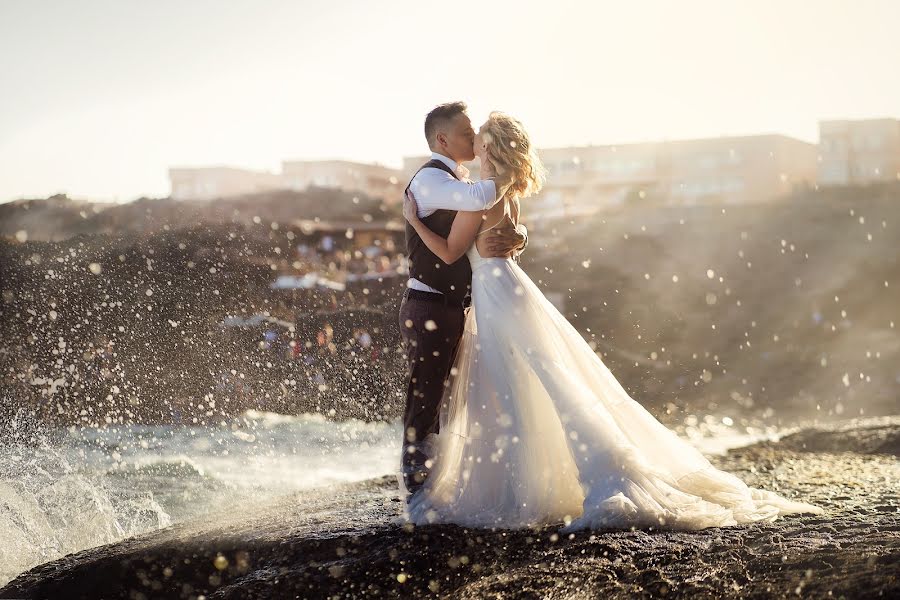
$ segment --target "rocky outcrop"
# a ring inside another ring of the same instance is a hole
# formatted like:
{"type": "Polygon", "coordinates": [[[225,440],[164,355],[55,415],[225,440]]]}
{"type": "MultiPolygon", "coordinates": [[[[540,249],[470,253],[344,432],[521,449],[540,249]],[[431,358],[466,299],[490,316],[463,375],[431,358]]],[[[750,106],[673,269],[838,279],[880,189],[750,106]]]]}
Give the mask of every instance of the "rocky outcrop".
{"type": "Polygon", "coordinates": [[[293,496],[263,506],[232,506],[202,522],[174,526],[154,533],[74,554],[25,572],[0,591],[0,598],[342,598],[447,596],[457,598],[620,597],[747,598],[798,597],[870,598],[900,595],[900,471],[895,446],[872,446],[871,438],[897,439],[900,417],[808,429],[779,443],[760,443],[716,458],[717,465],[741,476],[748,483],[826,507],[827,515],[788,517],[769,523],[690,532],[634,531],[594,531],[559,537],[557,527],[520,531],[468,530],[453,526],[412,527],[393,524],[402,507],[395,496],[396,484],[390,477],[293,496]],[[817,440],[822,448],[803,447],[803,440],[817,440]]]}

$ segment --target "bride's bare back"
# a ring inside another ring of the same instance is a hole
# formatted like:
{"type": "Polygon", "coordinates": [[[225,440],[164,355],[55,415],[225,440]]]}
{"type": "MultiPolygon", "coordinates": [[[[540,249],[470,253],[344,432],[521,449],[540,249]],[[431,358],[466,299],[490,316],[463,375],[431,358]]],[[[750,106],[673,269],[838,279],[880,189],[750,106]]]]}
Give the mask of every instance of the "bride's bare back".
{"type": "Polygon", "coordinates": [[[515,229],[518,225],[520,207],[518,199],[505,197],[483,214],[481,227],[476,235],[475,244],[479,255],[485,258],[505,255],[493,253],[489,250],[487,240],[489,231],[496,231],[508,229],[515,229]]]}

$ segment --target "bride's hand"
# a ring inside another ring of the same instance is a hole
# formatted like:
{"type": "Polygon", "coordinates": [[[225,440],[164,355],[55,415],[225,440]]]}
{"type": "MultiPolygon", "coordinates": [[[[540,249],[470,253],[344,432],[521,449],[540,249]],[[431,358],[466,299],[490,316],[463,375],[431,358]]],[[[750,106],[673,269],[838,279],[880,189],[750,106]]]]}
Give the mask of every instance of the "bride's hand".
{"type": "Polygon", "coordinates": [[[405,219],[411,223],[414,223],[419,220],[417,213],[418,207],[415,199],[411,191],[407,191],[404,199],[403,208],[403,215],[405,219]]]}

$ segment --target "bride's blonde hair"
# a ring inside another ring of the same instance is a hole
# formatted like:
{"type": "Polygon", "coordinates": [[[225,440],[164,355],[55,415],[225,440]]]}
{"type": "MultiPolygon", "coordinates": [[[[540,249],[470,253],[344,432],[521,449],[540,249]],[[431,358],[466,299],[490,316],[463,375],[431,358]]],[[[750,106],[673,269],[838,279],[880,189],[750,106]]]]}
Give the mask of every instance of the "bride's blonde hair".
{"type": "Polygon", "coordinates": [[[499,111],[492,111],[481,131],[488,158],[497,168],[498,172],[512,171],[512,182],[508,190],[516,197],[523,198],[538,193],[546,180],[546,170],[531,143],[530,139],[521,122],[507,114],[499,111]]]}

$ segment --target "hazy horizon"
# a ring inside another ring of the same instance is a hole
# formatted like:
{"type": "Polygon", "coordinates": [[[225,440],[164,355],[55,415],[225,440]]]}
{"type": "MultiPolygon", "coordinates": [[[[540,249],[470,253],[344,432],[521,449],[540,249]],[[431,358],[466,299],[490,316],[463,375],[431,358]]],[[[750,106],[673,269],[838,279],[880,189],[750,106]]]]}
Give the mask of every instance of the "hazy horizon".
{"type": "Polygon", "coordinates": [[[427,153],[420,125],[426,111],[441,101],[465,99],[476,123],[494,108],[510,112],[525,122],[539,148],[776,133],[816,142],[819,119],[900,117],[900,81],[891,76],[900,44],[892,29],[900,16],[900,5],[882,0],[819,2],[641,2],[625,6],[610,2],[535,2],[457,3],[453,9],[403,0],[387,8],[353,0],[328,5],[280,0],[182,3],[166,0],[151,4],[86,0],[77,4],[7,0],[0,5],[0,53],[17,59],[0,64],[0,83],[10,92],[0,96],[0,202],[64,192],[73,197],[122,201],[169,194],[168,167],[223,165],[278,172],[282,160],[339,158],[399,166],[402,157],[427,153]]]}

